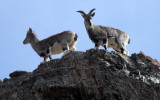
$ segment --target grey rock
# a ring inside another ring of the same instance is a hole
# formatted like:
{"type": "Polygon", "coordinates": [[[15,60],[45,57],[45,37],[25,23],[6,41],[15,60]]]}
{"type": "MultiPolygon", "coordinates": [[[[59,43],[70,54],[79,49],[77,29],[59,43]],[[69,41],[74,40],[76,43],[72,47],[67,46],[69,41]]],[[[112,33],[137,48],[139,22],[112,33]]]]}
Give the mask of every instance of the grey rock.
{"type": "Polygon", "coordinates": [[[147,56],[143,53],[136,54],[132,54],[131,57],[115,52],[107,52],[103,50],[97,50],[91,49],[84,52],[76,51],[72,51],[67,54],[60,59],[55,59],[45,63],[40,64],[37,69],[30,73],[26,72],[14,72],[10,74],[11,78],[4,82],[0,84],[0,100],[160,100],[160,62],[147,56]]]}
{"type": "Polygon", "coordinates": [[[9,79],[5,78],[3,79],[3,83],[7,82],[9,79]]]}
{"type": "Polygon", "coordinates": [[[15,71],[13,72],[8,75],[12,78],[20,76],[25,74],[29,74],[29,72],[23,71],[15,71]]]}

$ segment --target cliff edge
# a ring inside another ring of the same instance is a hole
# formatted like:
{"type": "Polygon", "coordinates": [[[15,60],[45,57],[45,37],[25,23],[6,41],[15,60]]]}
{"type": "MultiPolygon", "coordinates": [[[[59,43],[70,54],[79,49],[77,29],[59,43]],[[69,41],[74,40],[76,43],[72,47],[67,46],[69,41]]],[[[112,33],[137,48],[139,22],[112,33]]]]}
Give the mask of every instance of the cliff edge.
{"type": "Polygon", "coordinates": [[[10,74],[10,79],[5,79],[0,82],[0,100],[160,100],[160,62],[146,55],[142,52],[138,54],[133,54],[129,57],[116,52],[106,52],[103,50],[97,50],[91,49],[84,52],[76,51],[72,51],[67,54],[60,59],[55,59],[48,62],[40,64],[37,69],[32,72],[20,71],[16,71],[10,74]]]}

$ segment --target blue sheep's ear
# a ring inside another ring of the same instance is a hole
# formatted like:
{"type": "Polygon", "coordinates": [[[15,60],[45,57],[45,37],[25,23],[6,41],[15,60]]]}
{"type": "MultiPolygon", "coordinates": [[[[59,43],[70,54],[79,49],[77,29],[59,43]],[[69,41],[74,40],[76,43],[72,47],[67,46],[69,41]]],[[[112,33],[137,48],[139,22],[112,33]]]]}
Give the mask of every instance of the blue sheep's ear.
{"type": "Polygon", "coordinates": [[[96,14],[94,13],[90,15],[92,16],[92,17],[96,14]]]}
{"type": "Polygon", "coordinates": [[[29,31],[32,32],[32,30],[33,29],[29,28],[29,31]]]}

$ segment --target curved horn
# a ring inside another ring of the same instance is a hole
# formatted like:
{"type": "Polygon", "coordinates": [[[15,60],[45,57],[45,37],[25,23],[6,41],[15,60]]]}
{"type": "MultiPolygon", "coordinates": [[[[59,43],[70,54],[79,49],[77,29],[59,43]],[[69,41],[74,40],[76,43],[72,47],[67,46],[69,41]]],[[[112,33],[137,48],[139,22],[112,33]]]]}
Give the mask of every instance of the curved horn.
{"type": "Polygon", "coordinates": [[[86,15],[84,11],[78,10],[80,11],[76,11],[84,15],[86,15]]]}
{"type": "Polygon", "coordinates": [[[92,15],[90,14],[95,10],[97,9],[93,8],[88,14],[88,15],[92,15]]]}

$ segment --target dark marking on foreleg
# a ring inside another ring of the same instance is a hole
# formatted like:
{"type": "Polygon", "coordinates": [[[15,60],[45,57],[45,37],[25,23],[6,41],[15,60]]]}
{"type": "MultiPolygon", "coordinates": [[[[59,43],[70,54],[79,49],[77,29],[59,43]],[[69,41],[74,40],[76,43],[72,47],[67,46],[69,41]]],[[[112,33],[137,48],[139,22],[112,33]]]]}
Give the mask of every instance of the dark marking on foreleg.
{"type": "Polygon", "coordinates": [[[50,54],[49,57],[50,61],[52,58],[50,54]]]}
{"type": "Polygon", "coordinates": [[[95,46],[96,47],[100,46],[96,43],[95,46]]]}
{"type": "Polygon", "coordinates": [[[63,50],[64,51],[66,51],[68,49],[64,47],[63,50]]]}
{"type": "Polygon", "coordinates": [[[103,41],[103,46],[105,49],[106,50],[107,50],[108,42],[108,40],[104,38],[103,41]]]}
{"type": "Polygon", "coordinates": [[[121,53],[124,54],[124,49],[123,48],[119,48],[121,49],[121,53]]]}
{"type": "Polygon", "coordinates": [[[104,45],[107,41],[108,40],[104,38],[103,41],[103,43],[104,45]]]}
{"type": "Polygon", "coordinates": [[[102,46],[105,48],[106,51],[107,49],[106,45],[102,46]]]}
{"type": "Polygon", "coordinates": [[[43,52],[38,55],[41,57],[45,57],[45,52],[44,54],[43,52]]]}
{"type": "Polygon", "coordinates": [[[50,52],[50,50],[48,48],[46,52],[47,52],[48,55],[50,52]]]}
{"type": "Polygon", "coordinates": [[[46,58],[44,58],[44,61],[46,61],[46,58]]]}
{"type": "Polygon", "coordinates": [[[95,49],[98,49],[99,48],[99,44],[97,42],[95,45],[95,49]]]}
{"type": "Polygon", "coordinates": [[[100,40],[96,39],[93,38],[92,40],[95,44],[95,49],[98,49],[99,45],[98,41],[99,43],[99,41],[100,40]]]}

